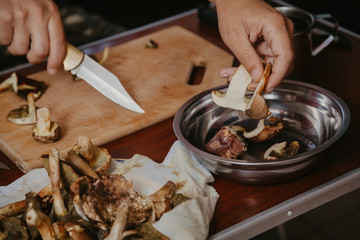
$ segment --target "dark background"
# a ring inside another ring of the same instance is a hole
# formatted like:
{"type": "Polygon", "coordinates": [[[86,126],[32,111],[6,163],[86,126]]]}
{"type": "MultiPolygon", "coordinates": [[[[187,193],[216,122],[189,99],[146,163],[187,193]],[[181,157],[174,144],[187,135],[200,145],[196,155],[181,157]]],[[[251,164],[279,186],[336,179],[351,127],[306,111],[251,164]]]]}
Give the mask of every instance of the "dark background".
{"type": "MultiPolygon", "coordinates": [[[[78,46],[109,36],[166,18],[186,11],[198,8],[200,5],[210,3],[206,0],[170,0],[166,1],[160,0],[133,0],[129,1],[113,0],[54,0],[58,5],[64,19],[69,18],[74,15],[82,16],[85,20],[74,24],[65,24],[65,30],[68,42],[78,46]]],[[[360,34],[360,25],[357,17],[360,16],[360,1],[346,0],[317,0],[313,1],[305,0],[287,0],[287,2],[315,14],[329,13],[338,19],[340,26],[359,34],[360,34]]],[[[0,71],[28,62],[25,56],[13,56],[8,53],[5,46],[0,46],[0,71]]],[[[278,6],[271,1],[265,0],[272,5],[278,6]]]]}
{"type": "MultiPolygon", "coordinates": [[[[71,0],[74,2],[93,12],[100,14],[108,20],[129,28],[131,28],[143,25],[147,23],[171,16],[178,13],[195,8],[202,3],[206,3],[206,0],[170,0],[166,1],[156,0],[147,1],[143,0],[121,1],[102,0],[71,0]]],[[[357,17],[360,16],[360,1],[355,0],[287,0],[286,2],[304,9],[314,14],[326,13],[330,13],[339,20],[340,25],[360,34],[360,25],[357,17]]],[[[270,3],[272,1],[266,1],[270,3]]]]}

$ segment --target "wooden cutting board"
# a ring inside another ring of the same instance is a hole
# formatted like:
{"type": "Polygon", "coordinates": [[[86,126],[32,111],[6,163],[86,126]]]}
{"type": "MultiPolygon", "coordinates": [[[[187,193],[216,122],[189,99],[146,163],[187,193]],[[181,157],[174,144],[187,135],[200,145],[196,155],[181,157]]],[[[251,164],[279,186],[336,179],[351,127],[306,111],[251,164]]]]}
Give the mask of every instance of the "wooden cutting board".
{"type": "Polygon", "coordinates": [[[227,83],[225,79],[221,79],[218,74],[222,68],[232,66],[233,56],[221,49],[191,32],[179,26],[174,26],[111,48],[108,59],[103,65],[117,76],[132,98],[147,112],[143,114],[135,113],[123,108],[109,100],[84,81],[74,82],[70,73],[64,72],[51,76],[44,71],[28,76],[34,79],[46,82],[48,88],[44,94],[36,103],[37,107],[48,107],[52,116],[52,120],[58,122],[61,127],[61,138],[57,142],[49,144],[40,143],[32,138],[31,126],[27,125],[23,126],[13,124],[5,119],[9,111],[27,103],[11,91],[0,92],[0,150],[6,154],[24,173],[32,169],[42,167],[41,155],[50,152],[52,148],[57,148],[63,158],[80,136],[85,135],[89,137],[95,145],[101,145],[171,117],[177,112],[181,105],[196,94],[213,87],[227,83]],[[204,65],[206,69],[201,83],[197,85],[191,85],[187,83],[193,67],[204,65]],[[156,49],[144,47],[150,38],[160,46],[156,49]]]}

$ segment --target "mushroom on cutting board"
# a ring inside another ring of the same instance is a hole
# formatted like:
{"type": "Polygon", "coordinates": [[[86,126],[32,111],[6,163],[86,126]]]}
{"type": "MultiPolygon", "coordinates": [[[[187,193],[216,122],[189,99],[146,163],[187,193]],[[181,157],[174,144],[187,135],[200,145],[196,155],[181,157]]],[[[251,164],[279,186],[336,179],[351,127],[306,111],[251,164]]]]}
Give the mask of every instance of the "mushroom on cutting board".
{"type": "Polygon", "coordinates": [[[51,121],[51,117],[49,109],[45,107],[43,107],[36,110],[37,121],[35,126],[32,128],[33,134],[34,139],[41,142],[45,143],[49,143],[54,142],[58,140],[60,136],[60,126],[55,122],[51,121]]]}
{"type": "Polygon", "coordinates": [[[32,92],[28,94],[27,98],[28,102],[28,105],[23,105],[18,108],[11,110],[11,112],[7,115],[6,119],[9,121],[19,125],[35,124],[36,122],[36,109],[34,101],[34,95],[32,92]]]}

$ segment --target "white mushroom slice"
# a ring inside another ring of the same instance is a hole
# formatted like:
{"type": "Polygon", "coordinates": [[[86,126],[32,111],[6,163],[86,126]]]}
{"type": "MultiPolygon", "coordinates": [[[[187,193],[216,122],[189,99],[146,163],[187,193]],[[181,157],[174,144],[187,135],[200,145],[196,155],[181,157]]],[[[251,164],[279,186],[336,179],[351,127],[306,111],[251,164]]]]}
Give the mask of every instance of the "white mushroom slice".
{"type": "Polygon", "coordinates": [[[252,138],[258,135],[265,128],[265,122],[264,124],[265,120],[264,119],[260,119],[258,123],[256,128],[253,130],[249,132],[244,131],[243,136],[246,138],[252,138]]]}
{"type": "Polygon", "coordinates": [[[57,217],[61,217],[65,216],[68,212],[65,206],[64,201],[61,194],[60,183],[60,166],[59,153],[57,149],[53,148],[51,153],[49,155],[49,171],[50,179],[52,190],[54,203],[53,204],[55,215],[57,217]]]}
{"type": "Polygon", "coordinates": [[[239,110],[245,112],[245,114],[251,118],[256,119],[262,119],[267,117],[270,113],[267,105],[263,97],[262,98],[262,93],[267,83],[272,67],[271,63],[268,63],[254,93],[250,99],[245,96],[248,85],[251,83],[252,79],[249,73],[245,69],[241,64],[232,78],[226,93],[220,92],[216,90],[212,92],[212,98],[214,102],[218,105],[222,107],[231,108],[235,110],[239,110]]]}
{"type": "Polygon", "coordinates": [[[37,120],[36,117],[36,110],[33,93],[32,92],[27,95],[28,103],[28,105],[23,105],[18,108],[13,110],[8,114],[6,118],[7,120],[19,125],[35,124],[37,120]]]}

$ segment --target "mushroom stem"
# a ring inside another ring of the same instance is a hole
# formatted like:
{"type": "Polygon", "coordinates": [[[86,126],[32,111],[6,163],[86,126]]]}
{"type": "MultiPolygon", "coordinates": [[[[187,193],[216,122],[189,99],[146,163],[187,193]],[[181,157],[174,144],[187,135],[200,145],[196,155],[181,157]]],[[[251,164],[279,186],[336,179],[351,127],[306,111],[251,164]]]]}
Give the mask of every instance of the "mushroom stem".
{"type": "Polygon", "coordinates": [[[109,234],[106,238],[106,240],[122,240],[124,237],[124,231],[126,226],[127,220],[128,210],[128,206],[126,203],[122,202],[118,208],[117,211],[116,215],[116,219],[114,221],[109,234]]]}
{"type": "Polygon", "coordinates": [[[99,177],[95,171],[79,156],[78,156],[74,150],[70,150],[68,153],[67,157],[65,159],[66,163],[67,162],[78,171],[82,174],[93,178],[99,178],[99,177]]]}
{"type": "Polygon", "coordinates": [[[59,153],[57,149],[53,148],[51,153],[49,155],[49,170],[50,180],[52,188],[54,203],[54,211],[56,216],[59,217],[65,216],[68,212],[65,206],[64,201],[61,194],[60,183],[60,166],[59,153]]]}
{"type": "Polygon", "coordinates": [[[84,158],[84,159],[90,163],[95,162],[96,160],[94,156],[93,147],[93,145],[91,141],[88,137],[84,136],[80,136],[77,141],[78,151],[79,155],[84,158]]]}

